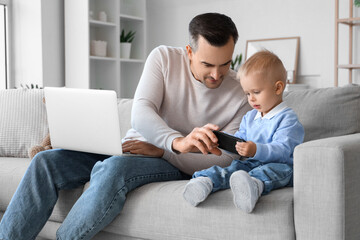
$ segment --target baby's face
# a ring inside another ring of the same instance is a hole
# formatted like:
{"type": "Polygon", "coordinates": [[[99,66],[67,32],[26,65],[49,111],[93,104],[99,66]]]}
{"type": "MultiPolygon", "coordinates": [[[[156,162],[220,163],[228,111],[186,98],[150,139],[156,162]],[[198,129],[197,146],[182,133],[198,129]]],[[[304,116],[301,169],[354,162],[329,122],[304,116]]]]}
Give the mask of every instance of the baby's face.
{"type": "Polygon", "coordinates": [[[242,87],[244,91],[247,96],[249,104],[255,109],[262,113],[262,117],[266,114],[282,101],[282,94],[281,96],[282,91],[279,92],[278,88],[275,82],[264,78],[262,74],[254,73],[242,77],[240,81],[242,87]]]}

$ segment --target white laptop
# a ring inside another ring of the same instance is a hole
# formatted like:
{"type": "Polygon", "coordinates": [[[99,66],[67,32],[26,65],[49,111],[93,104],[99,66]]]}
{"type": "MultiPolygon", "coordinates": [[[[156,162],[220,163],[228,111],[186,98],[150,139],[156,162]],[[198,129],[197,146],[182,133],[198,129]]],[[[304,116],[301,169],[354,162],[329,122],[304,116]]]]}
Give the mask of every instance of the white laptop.
{"type": "Polygon", "coordinates": [[[44,90],[50,135],[53,148],[58,148],[110,155],[122,155],[122,148],[119,117],[117,102],[117,96],[115,91],[107,90],[99,90],[47,87],[44,90]]]}

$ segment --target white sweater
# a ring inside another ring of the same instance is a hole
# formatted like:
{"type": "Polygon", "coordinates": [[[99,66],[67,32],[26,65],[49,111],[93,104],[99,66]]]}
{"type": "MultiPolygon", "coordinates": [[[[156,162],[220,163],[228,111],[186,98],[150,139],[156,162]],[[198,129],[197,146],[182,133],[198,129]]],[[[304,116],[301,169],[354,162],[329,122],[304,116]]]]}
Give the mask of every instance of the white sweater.
{"type": "MultiPolygon", "coordinates": [[[[161,46],[151,52],[145,64],[144,69],[135,94],[132,111],[132,127],[152,144],[165,150],[163,158],[187,174],[191,174],[195,171],[209,167],[213,165],[228,166],[236,156],[224,152],[220,157],[212,154],[206,155],[198,153],[175,154],[172,149],[172,143],[175,138],[185,136],[191,132],[195,127],[200,127],[208,123],[219,125],[220,129],[229,133],[235,133],[243,116],[250,108],[246,98],[234,71],[230,70],[219,87],[215,89],[210,89],[194,78],[191,72],[189,60],[185,49],[161,46]]],[[[134,137],[134,129],[130,132],[134,137]]]]}

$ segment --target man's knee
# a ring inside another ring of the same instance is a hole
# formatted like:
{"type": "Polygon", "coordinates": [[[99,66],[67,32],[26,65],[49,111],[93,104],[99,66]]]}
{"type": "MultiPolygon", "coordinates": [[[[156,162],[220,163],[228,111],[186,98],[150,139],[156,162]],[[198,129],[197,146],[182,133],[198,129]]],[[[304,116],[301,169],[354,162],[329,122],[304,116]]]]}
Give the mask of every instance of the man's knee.
{"type": "Polygon", "coordinates": [[[46,150],[48,151],[43,151],[36,154],[34,158],[33,158],[30,166],[34,165],[36,169],[48,169],[57,168],[57,164],[64,158],[62,155],[61,151],[55,150],[46,150]]]}
{"type": "Polygon", "coordinates": [[[131,162],[126,157],[120,156],[113,156],[109,158],[108,158],[103,161],[100,161],[95,164],[92,170],[91,176],[92,174],[92,176],[97,173],[101,173],[101,174],[106,176],[109,178],[120,178],[125,176],[131,170],[132,166],[131,162]]]}

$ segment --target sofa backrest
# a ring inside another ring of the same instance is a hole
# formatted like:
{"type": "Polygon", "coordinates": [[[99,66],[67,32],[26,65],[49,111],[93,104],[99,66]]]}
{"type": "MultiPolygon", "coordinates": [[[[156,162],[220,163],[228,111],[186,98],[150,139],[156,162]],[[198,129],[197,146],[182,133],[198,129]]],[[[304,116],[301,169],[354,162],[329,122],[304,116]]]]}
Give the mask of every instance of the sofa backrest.
{"type": "MultiPolygon", "coordinates": [[[[308,141],[317,139],[356,133],[360,132],[360,86],[356,85],[348,85],[344,87],[336,87],[313,89],[285,92],[284,95],[284,100],[297,114],[300,121],[303,125],[305,130],[305,137],[304,141],[308,141]]],[[[130,119],[131,115],[132,99],[119,99],[119,109],[121,117],[121,131],[123,137],[131,126],[130,119]]]]}
{"type": "MultiPolygon", "coordinates": [[[[360,86],[356,85],[351,85],[343,87],[337,87],[284,92],[284,100],[298,115],[300,121],[303,125],[305,129],[305,137],[304,141],[308,141],[323,138],[356,133],[360,133],[360,86]]],[[[44,95],[42,89],[12,89],[10,90],[0,90],[0,157],[4,156],[13,157],[27,157],[27,152],[30,147],[40,143],[48,132],[48,128],[45,105],[42,100],[44,95]]],[[[126,135],[127,130],[131,128],[131,111],[133,99],[119,99],[118,106],[120,116],[121,132],[122,137],[126,135]]]]}
{"type": "Polygon", "coordinates": [[[348,86],[304,90],[285,92],[284,95],[284,101],[297,113],[299,120],[303,125],[305,130],[305,137],[304,141],[308,141],[323,138],[332,137],[356,133],[360,132],[360,85],[346,85],[348,86]]]}
{"type": "MultiPolygon", "coordinates": [[[[46,111],[46,106],[43,102],[44,93],[43,89],[12,89],[8,90],[0,90],[0,157],[28,157],[28,151],[32,146],[40,144],[48,132],[48,127],[46,111]]],[[[132,99],[118,99],[118,106],[120,117],[121,134],[123,138],[130,127],[131,129],[131,117],[132,99]]]]}
{"type": "Polygon", "coordinates": [[[118,105],[120,124],[120,129],[122,138],[124,138],[126,134],[126,133],[131,127],[131,111],[133,100],[134,99],[130,99],[123,98],[119,99],[118,100],[118,105]]]}

